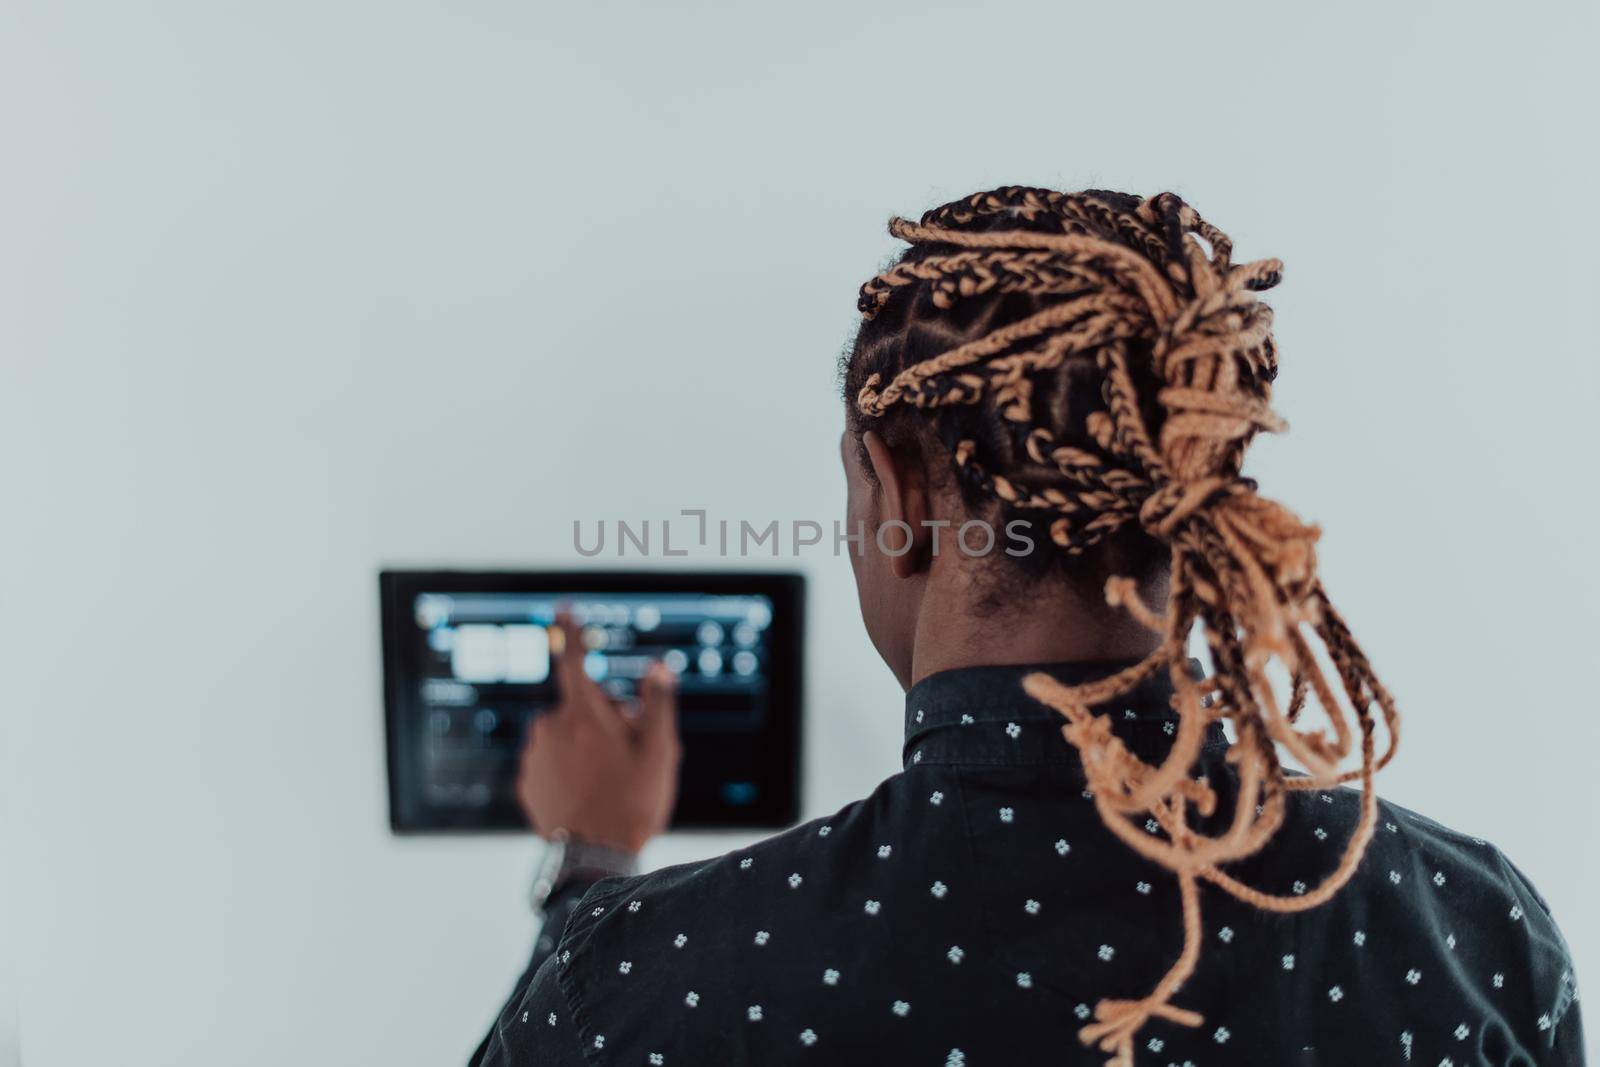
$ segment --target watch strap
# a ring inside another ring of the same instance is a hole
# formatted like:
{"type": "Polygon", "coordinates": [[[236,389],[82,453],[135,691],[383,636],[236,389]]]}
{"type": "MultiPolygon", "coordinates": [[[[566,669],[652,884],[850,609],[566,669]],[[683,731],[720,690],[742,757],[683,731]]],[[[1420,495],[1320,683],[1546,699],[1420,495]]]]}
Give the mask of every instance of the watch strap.
{"type": "Polygon", "coordinates": [[[535,912],[542,915],[548,901],[569,886],[577,883],[590,884],[603,878],[636,874],[638,869],[637,857],[629,852],[579,838],[565,831],[559,830],[552,834],[540,862],[530,893],[530,902],[535,912]]]}

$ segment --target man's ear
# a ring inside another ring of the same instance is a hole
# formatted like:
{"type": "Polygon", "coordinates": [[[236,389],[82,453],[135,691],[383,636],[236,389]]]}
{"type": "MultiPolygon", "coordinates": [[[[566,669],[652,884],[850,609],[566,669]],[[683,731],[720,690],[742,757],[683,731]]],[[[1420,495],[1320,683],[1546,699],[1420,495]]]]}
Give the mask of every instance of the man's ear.
{"type": "Polygon", "coordinates": [[[931,517],[931,502],[925,469],[918,460],[903,454],[896,454],[873,430],[863,433],[863,444],[878,487],[878,521],[880,527],[893,524],[889,530],[883,530],[876,547],[889,553],[892,571],[898,578],[909,578],[927,569],[929,562],[930,528],[923,523],[931,517]]]}

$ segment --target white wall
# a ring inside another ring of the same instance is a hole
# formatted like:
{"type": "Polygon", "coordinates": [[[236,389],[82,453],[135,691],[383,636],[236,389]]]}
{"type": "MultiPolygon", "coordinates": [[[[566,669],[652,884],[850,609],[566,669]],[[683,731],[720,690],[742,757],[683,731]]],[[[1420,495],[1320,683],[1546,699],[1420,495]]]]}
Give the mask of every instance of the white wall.
{"type": "MultiPolygon", "coordinates": [[[[18,1042],[27,1067],[97,1064],[450,1063],[465,1056],[521,963],[532,931],[522,900],[534,850],[527,840],[394,840],[385,823],[374,575],[381,563],[566,565],[571,517],[641,517],[699,505],[734,516],[831,519],[842,503],[833,363],[854,322],[854,289],[891,250],[885,218],[1004,181],[1179,190],[1235,237],[1243,256],[1283,256],[1281,405],[1295,432],[1259,446],[1265,488],[1324,523],[1326,580],[1408,713],[1405,748],[1386,793],[1500,842],[1547,892],[1592,982],[1600,979],[1594,836],[1596,517],[1594,18],[1587,5],[1193,5],[938,9],[926,4],[629,4],[554,11],[512,2],[38,3],[9,3],[0,37],[8,136],[0,234],[4,764],[10,801],[11,951],[0,951],[0,1063],[18,1042]]],[[[807,814],[831,810],[897,767],[898,693],[864,641],[845,562],[804,559],[813,580],[807,814]]],[[[648,858],[662,863],[721,851],[729,838],[663,841],[648,858]]]]}

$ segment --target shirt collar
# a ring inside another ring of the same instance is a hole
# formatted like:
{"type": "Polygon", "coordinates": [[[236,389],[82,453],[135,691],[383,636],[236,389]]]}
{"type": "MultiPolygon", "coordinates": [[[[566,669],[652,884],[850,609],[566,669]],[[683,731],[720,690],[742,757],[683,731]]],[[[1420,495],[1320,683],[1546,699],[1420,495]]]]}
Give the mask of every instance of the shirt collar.
{"type": "MultiPolygon", "coordinates": [[[[1024,676],[1040,670],[1071,686],[1104,677],[1133,664],[1134,660],[970,667],[939,672],[922,679],[906,694],[903,763],[908,768],[915,764],[974,764],[1077,763],[1076,753],[1060,733],[1064,722],[1059,713],[1028,696],[1021,686],[1024,676]]],[[[1143,760],[1159,759],[1171,745],[1178,718],[1169,701],[1175,689],[1164,671],[1127,693],[1092,710],[1112,716],[1114,732],[1143,760]]],[[[1205,749],[1221,751],[1228,743],[1220,725],[1214,723],[1207,728],[1205,749]]],[[[1202,674],[1199,662],[1189,661],[1196,678],[1202,674]]]]}

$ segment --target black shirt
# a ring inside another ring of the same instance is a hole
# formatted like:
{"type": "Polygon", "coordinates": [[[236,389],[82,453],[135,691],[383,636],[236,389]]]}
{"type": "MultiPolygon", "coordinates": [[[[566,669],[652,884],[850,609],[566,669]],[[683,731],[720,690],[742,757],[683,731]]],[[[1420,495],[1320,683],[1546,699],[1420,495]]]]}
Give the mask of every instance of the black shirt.
{"type": "MultiPolygon", "coordinates": [[[[1076,754],[1059,733],[1060,717],[1023,694],[1019,680],[1032,668],[996,667],[943,672],[918,683],[906,697],[904,770],[840,812],[710,861],[600,882],[563,902],[564,933],[538,953],[473,1060],[474,1065],[603,1065],[881,1064],[970,1067],[1038,1062],[1103,1064],[1109,1055],[1076,1039],[1099,998],[1144,996],[1175,959],[1183,940],[1176,879],[1112,838],[1088,799],[1076,754]]],[[[1198,1028],[1155,1019],[1138,1034],[1136,1063],[1143,1066],[1422,1064],[1432,1067],[1582,1064],[1578,1000],[1568,952],[1542,898],[1493,846],[1388,803],[1356,878],[1330,903],[1300,914],[1263,913],[1201,883],[1204,945],[1198,969],[1172,1001],[1205,1016],[1198,1028]]],[[[1358,816],[1358,792],[1292,792],[1287,821],[1264,853],[1229,868],[1244,881],[1276,893],[1299,893],[1333,869],[1358,816]]],[[[1135,752],[1154,759],[1170,744],[1175,719],[1160,681],[1100,710],[1135,752]]],[[[1230,809],[1224,735],[1213,726],[1200,767],[1230,809]]],[[[1070,683],[1110,670],[1110,666],[1044,667],[1070,683]]]]}

